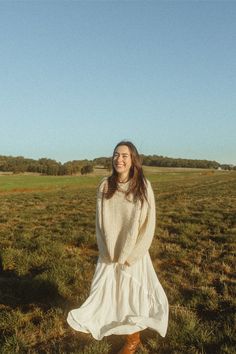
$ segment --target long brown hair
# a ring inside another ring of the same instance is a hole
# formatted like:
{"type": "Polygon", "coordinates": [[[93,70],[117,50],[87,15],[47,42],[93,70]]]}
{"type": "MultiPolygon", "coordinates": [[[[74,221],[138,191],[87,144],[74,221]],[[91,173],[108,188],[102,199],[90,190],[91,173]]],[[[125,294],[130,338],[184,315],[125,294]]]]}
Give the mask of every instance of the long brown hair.
{"type": "Polygon", "coordinates": [[[114,167],[113,162],[114,156],[116,149],[120,146],[127,146],[130,152],[131,158],[131,166],[129,172],[129,179],[130,183],[127,191],[125,192],[126,196],[132,194],[135,200],[140,200],[143,205],[144,200],[147,200],[147,193],[146,180],[144,176],[140,157],[136,147],[132,142],[128,141],[120,141],[115,147],[113,152],[112,161],[112,174],[108,178],[108,184],[107,189],[105,193],[105,198],[110,199],[118,189],[118,174],[114,167]]]}

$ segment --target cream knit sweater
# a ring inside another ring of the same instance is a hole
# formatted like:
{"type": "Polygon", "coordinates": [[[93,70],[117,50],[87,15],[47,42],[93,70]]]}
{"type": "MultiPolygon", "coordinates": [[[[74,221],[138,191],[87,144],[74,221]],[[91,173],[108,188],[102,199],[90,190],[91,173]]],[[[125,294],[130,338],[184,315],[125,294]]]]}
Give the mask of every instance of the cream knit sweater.
{"type": "Polygon", "coordinates": [[[112,198],[108,199],[104,197],[103,192],[107,184],[107,177],[101,183],[98,189],[97,197],[96,218],[96,234],[100,258],[106,262],[117,262],[123,265],[126,261],[131,265],[143,256],[148,250],[151,244],[153,238],[155,227],[155,219],[156,215],[155,208],[155,201],[153,191],[150,183],[147,179],[147,194],[148,204],[146,200],[141,207],[141,201],[134,201],[131,195],[128,201],[124,192],[127,190],[129,182],[119,184],[119,190],[115,192],[112,198]]]}

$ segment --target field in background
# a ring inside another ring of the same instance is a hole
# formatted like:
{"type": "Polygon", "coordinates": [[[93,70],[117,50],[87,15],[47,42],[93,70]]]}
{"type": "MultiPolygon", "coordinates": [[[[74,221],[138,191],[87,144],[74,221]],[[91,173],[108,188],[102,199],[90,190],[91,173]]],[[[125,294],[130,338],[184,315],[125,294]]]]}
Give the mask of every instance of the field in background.
{"type": "MultiPolygon", "coordinates": [[[[67,325],[65,320],[68,310],[79,306],[87,298],[97,259],[97,248],[95,238],[95,215],[96,187],[105,171],[100,171],[92,176],[62,177],[36,176],[0,176],[0,334],[0,353],[70,353],[97,354],[116,353],[122,344],[120,337],[112,336],[98,342],[89,335],[73,332],[67,325]]],[[[236,173],[223,171],[145,168],[146,174],[152,183],[156,198],[157,210],[157,225],[154,239],[150,251],[154,266],[170,302],[170,319],[168,333],[164,339],[150,329],[142,332],[144,347],[139,353],[183,354],[188,353],[235,353],[235,282],[236,188],[236,173]]]]}
{"type": "MultiPolygon", "coordinates": [[[[13,192],[35,191],[46,190],[51,190],[64,188],[79,187],[77,186],[84,187],[94,186],[95,183],[99,183],[100,177],[108,176],[109,172],[103,168],[94,168],[94,172],[92,174],[81,176],[82,175],[72,176],[45,176],[38,174],[30,173],[16,174],[0,172],[0,193],[13,192]]],[[[143,168],[146,175],[149,176],[155,174],[160,174],[160,178],[166,178],[166,173],[170,177],[176,174],[181,174],[182,178],[186,175],[195,173],[199,175],[207,175],[228,173],[224,171],[219,172],[219,171],[207,169],[187,168],[178,168],[158,167],[144,166],[143,168]]]]}

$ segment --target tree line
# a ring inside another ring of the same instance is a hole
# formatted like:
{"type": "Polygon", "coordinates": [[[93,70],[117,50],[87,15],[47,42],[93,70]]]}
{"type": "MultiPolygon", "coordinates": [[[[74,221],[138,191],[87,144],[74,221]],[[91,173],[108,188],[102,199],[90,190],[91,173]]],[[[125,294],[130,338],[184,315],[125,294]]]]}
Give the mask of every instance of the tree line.
{"type": "MultiPolygon", "coordinates": [[[[156,155],[141,155],[142,164],[145,166],[166,167],[177,167],[192,168],[211,169],[234,170],[236,170],[236,166],[229,164],[221,164],[216,161],[206,160],[194,159],[174,158],[156,155]]],[[[102,165],[107,168],[111,167],[111,163],[112,159],[105,157],[101,157],[93,160],[96,165],[102,165]]]]}
{"type": "Polygon", "coordinates": [[[88,160],[77,160],[69,161],[64,163],[58,162],[55,160],[47,158],[41,158],[37,160],[22,157],[22,156],[15,157],[9,156],[0,156],[0,171],[5,172],[21,173],[25,172],[38,173],[46,175],[73,175],[78,173],[82,174],[92,172],[93,168],[92,163],[88,160]]]}
{"type": "MultiPolygon", "coordinates": [[[[45,175],[72,175],[80,173],[85,174],[93,172],[94,165],[109,170],[111,169],[111,157],[101,157],[90,160],[85,159],[83,160],[75,160],[62,163],[52,159],[46,158],[41,158],[37,160],[23,157],[23,156],[14,157],[10,156],[0,156],[0,171],[4,172],[21,173],[27,172],[44,174],[45,175]]],[[[173,167],[205,168],[211,168],[216,169],[220,168],[226,170],[236,170],[236,166],[225,164],[221,164],[215,161],[190,159],[173,158],[155,155],[141,155],[143,165],[146,166],[173,167]]]]}

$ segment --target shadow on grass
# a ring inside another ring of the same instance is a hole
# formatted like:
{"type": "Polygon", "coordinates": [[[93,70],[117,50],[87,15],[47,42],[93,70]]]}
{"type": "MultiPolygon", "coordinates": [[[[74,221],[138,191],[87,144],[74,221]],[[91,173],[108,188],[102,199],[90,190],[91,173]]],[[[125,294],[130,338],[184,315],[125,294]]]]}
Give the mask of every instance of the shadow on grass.
{"type": "Polygon", "coordinates": [[[45,279],[35,278],[35,276],[41,273],[40,270],[36,270],[29,275],[25,275],[21,276],[17,274],[14,270],[10,270],[4,271],[2,265],[2,261],[0,257],[0,304],[11,307],[12,309],[19,308],[24,311],[27,311],[28,307],[33,304],[38,304],[36,305],[45,310],[54,307],[64,307],[66,300],[59,294],[57,285],[53,282],[45,279]]]}

